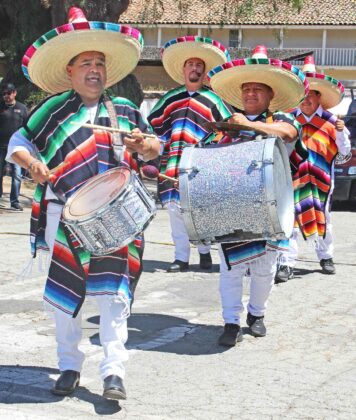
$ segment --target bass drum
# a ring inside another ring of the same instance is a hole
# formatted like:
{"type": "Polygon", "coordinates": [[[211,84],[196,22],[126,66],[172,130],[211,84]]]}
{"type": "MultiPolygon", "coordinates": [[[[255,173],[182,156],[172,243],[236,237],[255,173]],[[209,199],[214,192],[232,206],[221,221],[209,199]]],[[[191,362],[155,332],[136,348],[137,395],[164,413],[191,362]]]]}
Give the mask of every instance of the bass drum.
{"type": "Polygon", "coordinates": [[[254,240],[279,240],[289,238],[292,233],[294,222],[294,199],[289,157],[283,142],[280,138],[259,136],[255,139],[243,142],[209,146],[205,147],[187,146],[183,151],[179,169],[179,182],[181,209],[190,240],[194,243],[219,242],[236,242],[254,240]]]}

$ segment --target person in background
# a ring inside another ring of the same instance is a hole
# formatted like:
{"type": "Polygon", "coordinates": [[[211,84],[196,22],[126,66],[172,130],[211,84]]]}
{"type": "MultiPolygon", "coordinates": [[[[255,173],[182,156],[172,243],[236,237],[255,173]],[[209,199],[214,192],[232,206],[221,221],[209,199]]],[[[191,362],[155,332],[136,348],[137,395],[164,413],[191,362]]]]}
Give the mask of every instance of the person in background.
{"type": "MultiPolygon", "coordinates": [[[[206,75],[210,69],[229,60],[229,53],[225,47],[213,39],[194,36],[186,36],[168,41],[162,49],[161,53],[163,65],[170,77],[177,82],[180,86],[167,92],[157,103],[147,119],[164,144],[160,165],[160,172],[172,178],[177,178],[179,174],[179,165],[184,147],[188,144],[192,145],[197,143],[205,137],[209,131],[203,124],[210,122],[221,121],[232,115],[232,109],[226,104],[209,88],[205,86],[207,82],[206,75]]],[[[175,258],[167,272],[174,272],[187,271],[189,267],[190,247],[188,233],[184,224],[180,208],[179,185],[168,180],[160,179],[159,184],[159,192],[162,204],[167,206],[170,219],[172,237],[175,247],[175,258]]],[[[198,249],[200,256],[200,269],[212,269],[212,260],[210,252],[210,245],[199,244],[198,249]]]]}
{"type": "MultiPolygon", "coordinates": [[[[17,92],[14,83],[4,83],[1,87],[1,93],[3,100],[0,104],[0,198],[3,194],[3,179],[6,161],[6,157],[9,141],[13,133],[24,124],[28,116],[28,112],[26,106],[22,103],[16,100],[17,92]]],[[[10,163],[11,171],[11,177],[10,204],[12,209],[15,210],[21,211],[24,209],[20,204],[19,199],[21,184],[21,167],[15,163],[10,163]]]]}
{"type": "Polygon", "coordinates": [[[334,161],[337,155],[345,156],[351,151],[351,144],[349,138],[349,132],[342,120],[326,110],[339,104],[343,98],[344,86],[334,78],[316,72],[313,56],[307,56],[302,70],[305,74],[310,86],[309,94],[301,104],[293,113],[298,121],[302,126],[302,139],[308,150],[308,160],[301,164],[297,173],[294,178],[296,226],[290,239],[288,249],[282,252],[279,261],[279,267],[275,278],[276,283],[285,282],[294,277],[294,269],[298,252],[298,232],[300,231],[305,239],[314,241],[314,246],[323,274],[332,274],[336,272],[333,260],[333,243],[331,213],[331,201],[334,184],[334,161]]]}

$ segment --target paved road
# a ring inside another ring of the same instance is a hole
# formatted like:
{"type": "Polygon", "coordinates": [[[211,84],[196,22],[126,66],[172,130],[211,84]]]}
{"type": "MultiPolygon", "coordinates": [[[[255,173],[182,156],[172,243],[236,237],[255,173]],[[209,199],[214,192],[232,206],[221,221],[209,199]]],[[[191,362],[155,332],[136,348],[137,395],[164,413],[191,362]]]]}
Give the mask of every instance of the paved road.
{"type": "MultiPolygon", "coordinates": [[[[98,319],[96,309],[90,301],[85,304],[83,350],[87,356],[82,375],[81,385],[72,397],[63,398],[52,396],[48,391],[57,376],[52,320],[42,311],[41,297],[44,277],[38,273],[25,280],[18,279],[18,274],[28,261],[28,238],[29,208],[22,212],[0,211],[0,419],[85,419],[101,417],[120,419],[346,419],[356,419],[356,275],[356,212],[341,210],[334,212],[336,276],[323,276],[311,247],[302,244],[295,278],[286,284],[275,286],[270,299],[266,320],[268,335],[257,340],[246,332],[243,342],[231,349],[220,348],[215,342],[222,329],[218,290],[218,251],[213,250],[214,270],[208,273],[199,271],[197,249],[192,250],[191,271],[183,274],[169,274],[165,272],[173,256],[166,211],[161,209],[147,231],[144,272],[137,289],[136,299],[129,323],[129,342],[130,355],[125,383],[129,399],[119,404],[101,398],[102,386],[97,368],[102,354],[98,337],[98,319]]],[[[28,206],[29,200],[23,196],[22,202],[28,206]]]]}

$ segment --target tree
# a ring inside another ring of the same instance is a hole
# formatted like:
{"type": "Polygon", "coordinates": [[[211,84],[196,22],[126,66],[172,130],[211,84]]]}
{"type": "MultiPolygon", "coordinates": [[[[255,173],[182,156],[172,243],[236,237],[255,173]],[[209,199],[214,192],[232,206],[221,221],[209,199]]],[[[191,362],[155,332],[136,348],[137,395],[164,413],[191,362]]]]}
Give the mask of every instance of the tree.
{"type": "MultiPolygon", "coordinates": [[[[119,17],[127,8],[130,0],[102,0],[98,1],[84,0],[2,0],[0,6],[0,50],[4,52],[6,56],[8,70],[3,82],[13,81],[17,87],[19,100],[24,100],[30,106],[46,96],[46,94],[38,89],[23,76],[21,69],[21,61],[25,51],[34,41],[50,29],[61,25],[67,22],[67,13],[69,8],[73,6],[81,7],[85,12],[88,20],[93,20],[117,22],[119,17]]],[[[139,106],[144,96],[141,87],[134,76],[130,75],[111,89],[117,95],[119,91],[122,96],[126,96],[139,106]]]]}

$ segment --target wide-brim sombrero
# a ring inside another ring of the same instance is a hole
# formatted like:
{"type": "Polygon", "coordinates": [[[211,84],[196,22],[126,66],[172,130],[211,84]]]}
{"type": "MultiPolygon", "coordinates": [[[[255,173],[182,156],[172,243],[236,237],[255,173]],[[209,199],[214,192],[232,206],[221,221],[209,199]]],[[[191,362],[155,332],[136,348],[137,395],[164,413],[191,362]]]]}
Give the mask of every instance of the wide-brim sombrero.
{"type": "MultiPolygon", "coordinates": [[[[207,72],[214,67],[223,64],[230,60],[230,56],[227,48],[217,41],[210,38],[195,36],[186,36],[173,39],[167,42],[161,49],[161,57],[164,68],[170,77],[179,84],[184,84],[185,82],[183,72],[184,63],[191,58],[198,58],[205,62],[205,71],[207,72]]],[[[203,83],[208,83],[207,77],[205,78],[203,83]]]]}
{"type": "Polygon", "coordinates": [[[244,59],[238,59],[213,68],[208,74],[208,79],[213,90],[224,100],[228,103],[240,109],[243,109],[242,96],[242,85],[245,83],[261,83],[270,86],[274,92],[274,96],[269,105],[269,110],[274,111],[278,110],[285,111],[295,108],[303,101],[309,90],[309,84],[303,72],[291,64],[277,59],[259,58],[248,58],[244,59]]]}
{"type": "Polygon", "coordinates": [[[315,90],[320,92],[320,104],[324,109],[328,109],[333,107],[339,104],[342,100],[344,96],[344,87],[342,83],[336,79],[330,76],[323,74],[311,72],[304,72],[305,75],[308,81],[310,86],[310,90],[315,90]]]}
{"type": "Polygon", "coordinates": [[[66,66],[73,57],[85,51],[97,51],[103,53],[106,59],[107,82],[105,87],[112,86],[134,70],[138,62],[143,46],[143,38],[140,32],[136,29],[128,26],[112,23],[89,21],[81,21],[66,24],[51,30],[35,41],[27,50],[22,61],[22,69],[25,76],[33,83],[45,91],[53,94],[65,91],[72,87],[66,71],[66,66]]]}

